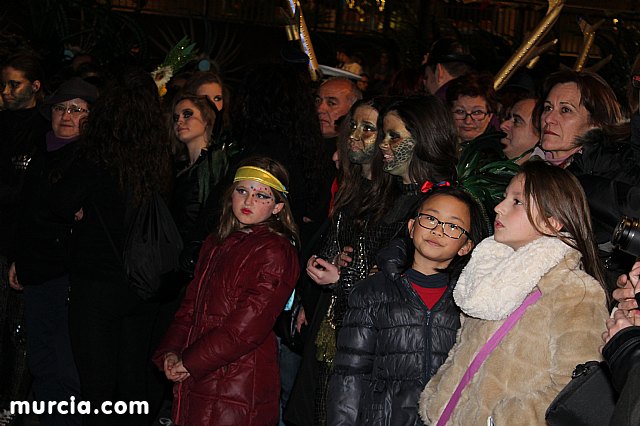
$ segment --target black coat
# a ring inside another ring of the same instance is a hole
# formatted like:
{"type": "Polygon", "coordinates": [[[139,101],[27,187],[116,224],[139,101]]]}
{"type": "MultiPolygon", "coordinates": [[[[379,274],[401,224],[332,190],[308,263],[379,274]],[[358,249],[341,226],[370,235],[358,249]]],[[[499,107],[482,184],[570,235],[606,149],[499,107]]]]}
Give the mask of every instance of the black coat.
{"type": "Polygon", "coordinates": [[[25,176],[19,203],[18,213],[9,260],[15,262],[19,280],[22,285],[35,285],[51,280],[68,273],[69,247],[72,223],[60,219],[51,211],[51,205],[58,201],[51,198],[51,188],[70,166],[74,158],[75,141],[57,150],[49,152],[39,152],[33,156],[25,176]]]}
{"type": "Polygon", "coordinates": [[[460,326],[460,312],[453,300],[453,281],[435,306],[430,310],[426,307],[405,276],[398,273],[398,266],[405,263],[403,258],[387,258],[383,264],[378,257],[382,271],[358,284],[349,297],[349,309],[343,321],[343,325],[338,337],[338,352],[334,360],[334,373],[329,381],[328,425],[422,425],[417,409],[420,393],[426,384],[444,362],[456,339],[456,333],[460,326]]]}
{"type": "Polygon", "coordinates": [[[0,253],[6,254],[9,245],[12,240],[10,236],[17,219],[17,202],[22,186],[25,173],[35,152],[45,150],[45,136],[51,125],[40,113],[37,107],[13,111],[8,110],[0,111],[0,253]]]}
{"type": "Polygon", "coordinates": [[[590,209],[596,241],[599,246],[604,263],[609,273],[608,286],[615,289],[615,279],[619,274],[628,272],[635,258],[612,248],[610,242],[614,229],[622,215],[640,217],[640,152],[640,117],[636,114],[632,119],[632,136],[630,140],[620,141],[611,141],[602,129],[595,129],[588,132],[580,141],[582,148],[581,152],[574,155],[568,170],[577,177],[586,194],[590,209]]]}
{"type": "Polygon", "coordinates": [[[612,375],[612,382],[619,396],[610,424],[620,426],[640,424],[640,393],[638,389],[640,385],[640,327],[629,327],[618,332],[603,348],[603,356],[609,365],[612,375]]]}

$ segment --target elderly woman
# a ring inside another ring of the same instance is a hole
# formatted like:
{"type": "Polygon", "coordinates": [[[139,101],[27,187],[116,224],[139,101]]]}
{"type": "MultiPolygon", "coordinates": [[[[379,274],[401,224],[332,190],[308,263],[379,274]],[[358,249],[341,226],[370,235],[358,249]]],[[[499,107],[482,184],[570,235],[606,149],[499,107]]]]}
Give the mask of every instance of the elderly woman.
{"type": "MultiPolygon", "coordinates": [[[[39,401],[68,401],[71,396],[79,397],[79,381],[72,354],[68,329],[67,301],[69,284],[68,257],[70,225],[54,219],[49,203],[51,187],[69,167],[74,157],[76,146],[75,142],[80,138],[82,127],[99,92],[94,86],[78,78],[72,78],[61,85],[53,95],[45,101],[41,111],[51,122],[52,130],[46,136],[46,151],[35,154],[27,171],[20,199],[20,212],[10,255],[11,264],[9,272],[10,285],[17,290],[24,289],[25,313],[25,323],[27,334],[27,356],[30,370],[34,378],[33,387],[35,399],[39,401]]],[[[41,420],[41,424],[79,424],[79,418],[72,416],[45,416],[41,420]]]]}
{"type": "Polygon", "coordinates": [[[606,147],[628,136],[628,131],[622,124],[624,118],[614,93],[608,84],[599,75],[588,72],[577,72],[566,70],[554,73],[547,78],[544,84],[543,93],[534,113],[535,117],[540,117],[541,139],[541,146],[545,153],[545,159],[564,168],[569,167],[576,159],[583,158],[578,162],[580,168],[584,168],[585,172],[595,172],[611,175],[617,171],[619,167],[610,167],[609,161],[603,164],[602,160],[611,160],[618,157],[613,151],[606,157],[606,147]]]}
{"type": "Polygon", "coordinates": [[[588,72],[578,72],[566,70],[551,74],[545,82],[541,99],[534,112],[534,117],[539,117],[542,154],[546,160],[570,171],[579,179],[588,198],[594,225],[595,236],[600,248],[607,270],[611,273],[608,277],[610,287],[614,287],[613,276],[629,270],[632,260],[617,250],[613,250],[609,242],[614,228],[622,214],[640,216],[640,209],[637,198],[640,175],[637,165],[640,158],[634,145],[629,142],[629,127],[626,123],[612,88],[598,75],[588,72]]]}

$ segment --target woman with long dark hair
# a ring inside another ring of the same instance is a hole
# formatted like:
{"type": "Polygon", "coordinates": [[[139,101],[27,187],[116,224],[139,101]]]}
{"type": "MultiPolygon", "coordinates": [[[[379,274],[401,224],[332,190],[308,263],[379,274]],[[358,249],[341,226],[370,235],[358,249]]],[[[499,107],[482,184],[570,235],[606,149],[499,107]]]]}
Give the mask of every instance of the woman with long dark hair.
{"type": "MultiPolygon", "coordinates": [[[[157,89],[149,74],[133,71],[118,77],[94,106],[79,147],[79,156],[70,171],[57,186],[55,209],[62,218],[75,223],[73,230],[70,276],[70,328],[73,350],[79,373],[83,399],[90,401],[95,409],[104,401],[146,401],[146,375],[149,367],[150,339],[155,313],[153,304],[143,301],[128,282],[121,255],[127,234],[128,226],[138,207],[150,199],[152,195],[166,191],[171,176],[170,149],[163,124],[157,89]]],[[[85,417],[87,423],[92,425],[123,424],[143,424],[148,420],[120,415],[116,420],[100,415],[85,417]]]]}

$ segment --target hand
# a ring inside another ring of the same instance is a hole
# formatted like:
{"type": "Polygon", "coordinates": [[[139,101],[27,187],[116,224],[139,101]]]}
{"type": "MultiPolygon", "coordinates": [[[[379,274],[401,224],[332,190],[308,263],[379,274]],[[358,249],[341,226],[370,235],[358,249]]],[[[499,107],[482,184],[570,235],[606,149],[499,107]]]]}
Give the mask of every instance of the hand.
{"type": "Polygon", "coordinates": [[[189,374],[187,370],[183,366],[182,362],[177,354],[170,352],[165,354],[163,368],[165,374],[167,378],[171,381],[176,382],[180,382],[187,378],[189,374]],[[178,368],[179,364],[181,366],[179,370],[178,368]],[[188,373],[185,376],[184,372],[188,373]]]}
{"type": "Polygon", "coordinates": [[[23,287],[19,284],[19,282],[17,278],[17,274],[15,266],[15,262],[12,262],[9,269],[8,276],[9,284],[11,288],[18,291],[22,291],[23,287]]]}
{"type": "Polygon", "coordinates": [[[621,310],[628,312],[634,310],[637,315],[640,315],[640,311],[638,311],[638,305],[635,299],[635,292],[640,291],[637,287],[638,283],[638,278],[640,274],[640,261],[636,261],[628,275],[626,274],[619,276],[616,283],[619,288],[613,291],[613,296],[615,300],[619,302],[617,307],[621,310]]]}
{"type": "Polygon", "coordinates": [[[350,246],[345,246],[341,252],[340,252],[336,258],[336,264],[339,268],[346,267],[353,261],[352,257],[349,255],[355,250],[350,246]]]}
{"type": "MultiPolygon", "coordinates": [[[[605,344],[618,332],[623,329],[631,326],[635,325],[635,315],[631,315],[630,319],[624,311],[619,309],[614,312],[613,317],[606,320],[607,331],[602,333],[602,338],[605,344]]],[[[602,347],[600,349],[602,352],[602,347]]]]}
{"type": "Polygon", "coordinates": [[[171,370],[176,378],[175,382],[181,382],[185,380],[189,377],[190,377],[190,374],[184,365],[182,361],[178,361],[171,370]]]}
{"type": "Polygon", "coordinates": [[[74,214],[74,219],[75,221],[79,221],[82,220],[84,214],[83,209],[84,208],[80,208],[80,210],[74,214]]]}
{"type": "Polygon", "coordinates": [[[301,329],[303,325],[308,325],[306,318],[306,315],[303,307],[301,307],[299,311],[298,315],[296,319],[295,329],[299,334],[301,331],[301,329]]]}
{"type": "Polygon", "coordinates": [[[335,284],[340,278],[340,273],[337,267],[333,264],[315,255],[308,260],[306,270],[311,279],[319,285],[335,284]]]}

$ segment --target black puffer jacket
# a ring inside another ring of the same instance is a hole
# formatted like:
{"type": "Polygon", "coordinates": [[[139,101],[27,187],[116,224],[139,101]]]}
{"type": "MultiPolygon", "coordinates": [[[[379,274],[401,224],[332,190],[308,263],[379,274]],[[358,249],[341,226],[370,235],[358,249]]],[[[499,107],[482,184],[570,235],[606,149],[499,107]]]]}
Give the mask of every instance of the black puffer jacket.
{"type": "Polygon", "coordinates": [[[431,311],[427,308],[406,278],[400,274],[401,268],[406,262],[402,251],[394,251],[398,257],[382,258],[389,250],[378,255],[378,264],[383,271],[358,283],[349,298],[349,309],[343,321],[343,327],[338,336],[338,352],[334,360],[334,373],[330,380],[327,425],[422,425],[417,409],[420,392],[446,359],[449,351],[455,342],[457,330],[460,326],[460,313],[452,298],[453,282],[431,311]]]}
{"type": "Polygon", "coordinates": [[[613,384],[619,396],[610,424],[618,426],[627,425],[640,425],[640,394],[638,390],[640,383],[640,327],[628,327],[620,331],[604,346],[602,353],[610,368],[612,374],[613,384]]]}

